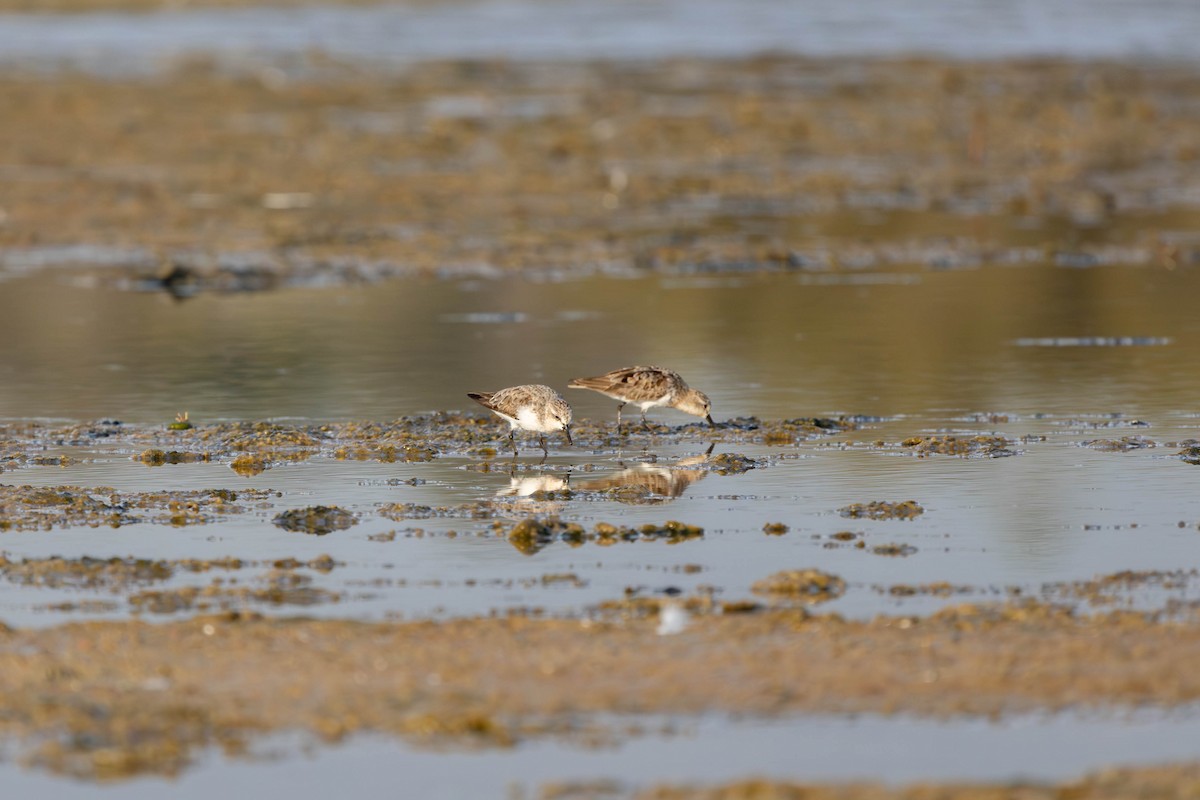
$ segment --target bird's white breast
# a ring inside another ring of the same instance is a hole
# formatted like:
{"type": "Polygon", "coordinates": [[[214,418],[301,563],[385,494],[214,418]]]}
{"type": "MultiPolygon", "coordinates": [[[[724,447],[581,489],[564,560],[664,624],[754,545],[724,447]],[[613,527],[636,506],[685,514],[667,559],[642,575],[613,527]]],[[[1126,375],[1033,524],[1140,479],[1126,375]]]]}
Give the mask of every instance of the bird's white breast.
{"type": "Polygon", "coordinates": [[[647,411],[651,408],[666,405],[672,396],[669,392],[656,399],[641,401],[637,403],[643,412],[647,411]]]}
{"type": "Polygon", "coordinates": [[[525,430],[541,432],[549,432],[558,430],[561,426],[552,417],[548,415],[544,418],[540,417],[530,406],[519,409],[516,419],[518,425],[525,430]]]}

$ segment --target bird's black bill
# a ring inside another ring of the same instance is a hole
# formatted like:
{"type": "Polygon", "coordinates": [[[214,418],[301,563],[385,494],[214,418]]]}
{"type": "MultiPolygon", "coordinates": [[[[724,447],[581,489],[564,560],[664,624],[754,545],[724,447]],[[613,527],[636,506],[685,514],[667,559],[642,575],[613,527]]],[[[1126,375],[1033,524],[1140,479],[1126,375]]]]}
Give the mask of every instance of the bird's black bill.
{"type": "Polygon", "coordinates": [[[712,418],[710,414],[705,417],[706,422],[708,423],[710,427],[717,427],[717,425],[712,418]]]}

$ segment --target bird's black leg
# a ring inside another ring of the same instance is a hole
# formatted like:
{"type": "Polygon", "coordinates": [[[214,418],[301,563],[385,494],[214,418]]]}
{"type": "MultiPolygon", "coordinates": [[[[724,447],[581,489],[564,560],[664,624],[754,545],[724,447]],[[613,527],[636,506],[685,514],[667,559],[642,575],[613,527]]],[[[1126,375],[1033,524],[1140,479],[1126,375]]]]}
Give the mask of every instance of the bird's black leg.
{"type": "Polygon", "coordinates": [[[539,435],[539,441],[540,445],[543,450],[545,456],[548,456],[548,451],[547,446],[546,439],[544,435],[539,435]]]}
{"type": "Polygon", "coordinates": [[[515,442],[515,429],[510,432],[509,438],[513,448],[514,458],[518,456],[518,450],[517,446],[515,442]]]}
{"type": "Polygon", "coordinates": [[[618,405],[617,412],[617,433],[619,437],[621,430],[621,412],[626,403],[624,401],[618,405]]]}
{"type": "Polygon", "coordinates": [[[650,427],[644,411],[642,411],[641,416],[642,423],[644,429],[648,432],[650,431],[650,427]]]}

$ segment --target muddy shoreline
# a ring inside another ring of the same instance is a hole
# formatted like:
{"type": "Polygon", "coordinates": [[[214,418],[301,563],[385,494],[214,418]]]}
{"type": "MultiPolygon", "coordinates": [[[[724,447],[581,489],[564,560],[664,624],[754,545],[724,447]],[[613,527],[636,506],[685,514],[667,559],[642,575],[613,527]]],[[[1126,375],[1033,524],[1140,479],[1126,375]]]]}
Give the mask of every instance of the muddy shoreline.
{"type": "Polygon", "coordinates": [[[762,271],[838,272],[905,268],[956,269],[982,264],[1092,266],[1120,263],[1172,269],[1200,260],[1194,197],[1200,182],[1200,159],[1194,141],[1200,83],[1195,66],[1039,61],[971,63],[911,59],[867,60],[772,57],[723,61],[528,63],[501,61],[421,63],[389,75],[312,57],[311,62],[243,74],[205,63],[184,64],[152,78],[117,81],[77,74],[7,74],[0,82],[0,113],[23,122],[0,130],[0,157],[7,188],[0,228],[0,267],[18,271],[74,263],[105,284],[186,294],[370,281],[416,275],[696,273],[762,271]]]}
{"type": "Polygon", "coordinates": [[[1172,708],[1197,702],[1200,679],[1176,667],[1200,656],[1200,627],[1193,621],[1163,624],[1129,612],[1079,617],[1035,603],[1009,606],[962,606],[923,619],[884,617],[862,624],[794,609],[699,618],[681,635],[660,636],[652,619],[572,620],[488,619],[390,624],[262,618],[238,613],[156,625],[135,622],[72,624],[42,631],[6,630],[0,640],[0,686],[8,699],[1,727],[8,736],[34,744],[26,757],[43,768],[87,778],[114,778],[147,772],[173,775],[186,766],[196,749],[217,745],[234,750],[270,732],[304,730],[330,740],[368,731],[390,733],[417,743],[507,747],[525,738],[569,733],[590,715],[731,713],[765,715],[811,712],[997,716],[1034,710],[1172,708]]]}

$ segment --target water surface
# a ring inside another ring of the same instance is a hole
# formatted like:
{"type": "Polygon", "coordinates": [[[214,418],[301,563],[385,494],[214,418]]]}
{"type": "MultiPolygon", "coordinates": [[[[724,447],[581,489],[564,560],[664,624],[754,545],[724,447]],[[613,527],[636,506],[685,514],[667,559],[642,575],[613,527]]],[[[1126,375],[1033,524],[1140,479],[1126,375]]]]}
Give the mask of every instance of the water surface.
{"type": "Polygon", "coordinates": [[[399,65],[421,60],[475,58],[569,59],[729,58],[773,52],[815,56],[928,54],[964,58],[1055,56],[1079,58],[1195,59],[1200,13],[1189,0],[1107,0],[1101,3],[1078,0],[1021,0],[998,5],[983,0],[949,3],[927,0],[857,2],[772,2],[768,0],[622,0],[597,4],[576,0],[485,0],[481,2],[423,3],[346,8],[321,7],[167,11],[147,14],[5,15],[0,23],[0,59],[9,64],[53,66],[61,63],[107,73],[151,71],[176,58],[201,55],[233,65],[245,65],[321,52],[343,60],[399,65]]]}

